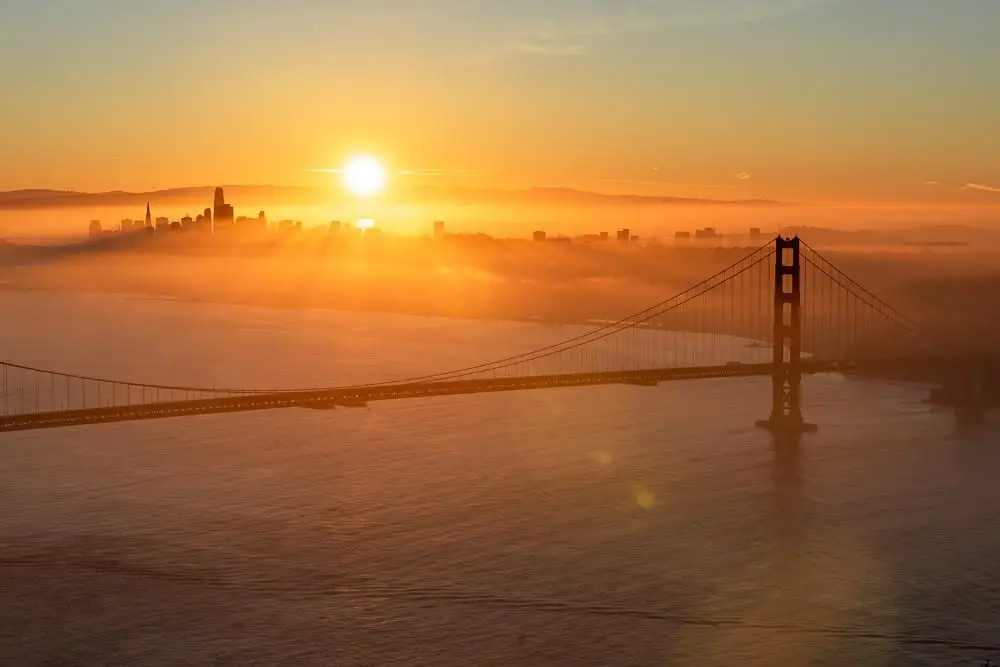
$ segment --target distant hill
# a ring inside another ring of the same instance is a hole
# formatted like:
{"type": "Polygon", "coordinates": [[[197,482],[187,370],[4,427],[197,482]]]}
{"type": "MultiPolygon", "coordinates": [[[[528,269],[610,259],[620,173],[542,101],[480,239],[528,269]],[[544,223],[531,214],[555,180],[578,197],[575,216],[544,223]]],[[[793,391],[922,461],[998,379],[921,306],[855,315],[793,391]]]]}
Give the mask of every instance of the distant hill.
{"type": "Polygon", "coordinates": [[[24,189],[4,192],[0,192],[0,201],[21,202],[30,202],[36,200],[43,200],[54,199],[69,196],[78,196],[84,193],[72,191],[68,191],[45,189],[24,189]]]}
{"type": "Polygon", "coordinates": [[[782,228],[782,234],[788,236],[797,235],[812,243],[828,245],[965,245],[977,243],[995,243],[1000,240],[1000,232],[987,228],[958,224],[928,224],[901,228],[883,229],[852,229],[842,230],[805,226],[782,228]]]}
{"type": "Polygon", "coordinates": [[[424,188],[412,190],[414,198],[420,200],[438,200],[465,201],[481,203],[525,203],[571,205],[587,204],[592,205],[690,205],[757,206],[783,206],[782,202],[759,199],[728,200],[627,194],[609,194],[569,188],[544,187],[519,190],[481,189],[456,188],[452,189],[424,188]]]}
{"type": "MultiPolygon", "coordinates": [[[[783,206],[782,202],[758,199],[728,200],[650,196],[630,194],[610,194],[566,188],[536,188],[521,190],[446,188],[423,187],[391,193],[390,198],[397,201],[502,204],[515,203],[560,206],[583,205],[597,206],[602,205],[647,205],[746,206],[764,207],[783,206]]],[[[30,209],[99,206],[129,206],[144,205],[146,201],[156,204],[189,204],[210,205],[215,187],[201,186],[168,189],[149,192],[128,192],[118,191],[91,193],[41,189],[0,192],[0,209],[30,209]]],[[[234,186],[225,186],[227,201],[238,204],[242,202],[255,204],[292,205],[326,204],[343,196],[338,192],[323,188],[284,186],[234,186]]]]}

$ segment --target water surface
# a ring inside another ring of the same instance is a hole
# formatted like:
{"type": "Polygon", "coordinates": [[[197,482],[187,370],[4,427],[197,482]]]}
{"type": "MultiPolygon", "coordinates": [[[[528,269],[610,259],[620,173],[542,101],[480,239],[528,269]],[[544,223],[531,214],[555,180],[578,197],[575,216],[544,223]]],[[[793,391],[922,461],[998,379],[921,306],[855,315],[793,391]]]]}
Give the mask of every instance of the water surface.
{"type": "MultiPolygon", "coordinates": [[[[694,381],[651,388],[605,387],[413,400],[324,412],[293,410],[108,425],[0,435],[0,663],[24,665],[960,665],[1000,658],[1000,525],[995,507],[1000,446],[990,425],[977,434],[959,434],[950,415],[925,405],[921,388],[828,375],[806,380],[807,417],[822,427],[796,451],[775,449],[767,434],[751,426],[769,410],[770,385],[767,378],[694,381]]],[[[259,386],[304,386],[413,375],[530,349],[572,335],[571,327],[307,311],[280,311],[111,296],[0,292],[2,357],[28,365],[148,382],[259,386]]]]}

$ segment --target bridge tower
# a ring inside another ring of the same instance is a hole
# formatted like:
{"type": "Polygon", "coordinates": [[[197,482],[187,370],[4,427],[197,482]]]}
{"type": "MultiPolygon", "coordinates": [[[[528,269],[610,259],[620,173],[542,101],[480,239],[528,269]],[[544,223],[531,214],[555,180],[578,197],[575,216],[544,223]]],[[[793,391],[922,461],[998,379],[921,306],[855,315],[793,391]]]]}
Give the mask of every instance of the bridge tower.
{"type": "Polygon", "coordinates": [[[776,240],[774,284],[772,387],[772,410],[769,419],[758,421],[758,425],[777,433],[792,434],[815,431],[817,427],[804,421],[801,410],[801,380],[802,374],[800,362],[802,342],[800,238],[784,238],[779,235],[776,240]]]}

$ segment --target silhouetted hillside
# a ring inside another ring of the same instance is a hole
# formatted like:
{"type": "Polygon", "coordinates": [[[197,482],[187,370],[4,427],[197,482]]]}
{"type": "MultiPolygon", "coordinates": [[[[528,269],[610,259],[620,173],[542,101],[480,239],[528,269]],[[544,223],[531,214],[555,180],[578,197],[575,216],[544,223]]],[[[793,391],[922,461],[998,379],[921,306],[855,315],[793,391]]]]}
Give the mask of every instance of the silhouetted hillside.
{"type": "MultiPolygon", "coordinates": [[[[420,187],[398,190],[388,198],[399,201],[491,204],[582,205],[630,205],[744,206],[765,207],[783,206],[781,202],[755,199],[743,200],[726,200],[649,196],[629,194],[609,194],[565,188],[536,188],[520,190],[420,187]]],[[[52,208],[98,206],[137,206],[149,201],[154,205],[185,204],[201,204],[212,199],[214,185],[168,189],[148,192],[125,192],[119,191],[92,193],[37,189],[0,192],[0,209],[52,208]]],[[[307,205],[335,201],[341,197],[339,191],[327,188],[288,186],[259,186],[225,185],[226,195],[230,200],[279,205],[307,205]]]]}
{"type": "Polygon", "coordinates": [[[979,243],[997,243],[1000,239],[1000,231],[968,225],[952,224],[932,224],[889,229],[835,229],[806,226],[794,226],[781,229],[783,235],[797,235],[808,240],[812,245],[853,245],[857,246],[872,245],[911,245],[934,246],[963,245],[979,243]]]}

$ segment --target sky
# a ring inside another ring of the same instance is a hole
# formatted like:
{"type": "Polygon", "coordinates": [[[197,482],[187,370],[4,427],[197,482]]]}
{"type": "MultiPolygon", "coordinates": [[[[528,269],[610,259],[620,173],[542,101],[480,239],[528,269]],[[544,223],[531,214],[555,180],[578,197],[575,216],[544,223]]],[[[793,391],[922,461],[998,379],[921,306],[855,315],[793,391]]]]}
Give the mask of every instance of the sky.
{"type": "Polygon", "coordinates": [[[5,92],[0,110],[0,189],[143,190],[210,184],[333,184],[329,173],[354,154],[373,154],[386,162],[396,187],[427,185],[509,188],[559,186],[605,191],[731,199],[756,197],[815,202],[903,202],[1000,206],[1000,0],[0,0],[0,82],[5,92]]]}

